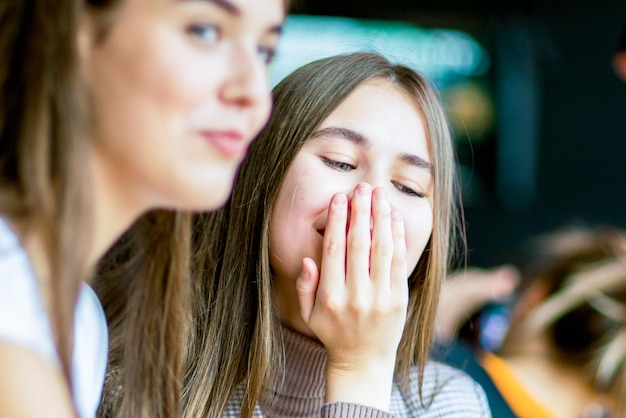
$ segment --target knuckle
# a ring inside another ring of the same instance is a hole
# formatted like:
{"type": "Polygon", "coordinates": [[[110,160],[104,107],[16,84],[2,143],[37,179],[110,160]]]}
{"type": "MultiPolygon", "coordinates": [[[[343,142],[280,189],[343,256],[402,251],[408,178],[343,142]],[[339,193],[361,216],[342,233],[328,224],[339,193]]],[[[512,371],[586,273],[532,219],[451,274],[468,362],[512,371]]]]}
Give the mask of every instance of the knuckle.
{"type": "Polygon", "coordinates": [[[351,236],[348,240],[348,245],[351,251],[364,252],[369,252],[370,248],[370,243],[369,239],[362,237],[355,236],[351,236]]]}
{"type": "Polygon", "coordinates": [[[392,246],[387,243],[374,241],[371,246],[371,252],[373,256],[377,256],[384,257],[390,256],[393,252],[393,250],[392,246]]]}
{"type": "Polygon", "coordinates": [[[332,239],[329,239],[324,241],[323,245],[324,249],[324,251],[327,255],[334,256],[340,255],[344,252],[344,247],[340,241],[332,239]]]}
{"type": "Polygon", "coordinates": [[[396,252],[394,252],[392,256],[391,262],[393,267],[396,268],[402,268],[406,267],[406,259],[404,255],[396,252]]]}
{"type": "Polygon", "coordinates": [[[336,313],[340,312],[343,308],[343,300],[336,295],[332,293],[324,293],[318,296],[319,301],[326,311],[332,313],[336,313]]]}
{"type": "Polygon", "coordinates": [[[364,316],[370,309],[369,305],[365,299],[361,297],[352,297],[347,305],[347,309],[352,316],[356,318],[360,318],[364,316]]]}

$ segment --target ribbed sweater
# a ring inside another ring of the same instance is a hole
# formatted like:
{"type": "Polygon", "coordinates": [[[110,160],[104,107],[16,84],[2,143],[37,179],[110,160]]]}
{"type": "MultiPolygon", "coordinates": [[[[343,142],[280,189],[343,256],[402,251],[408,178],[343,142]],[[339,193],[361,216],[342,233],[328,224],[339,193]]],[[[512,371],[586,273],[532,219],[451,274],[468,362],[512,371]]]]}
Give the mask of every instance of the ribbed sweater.
{"type": "MultiPolygon", "coordinates": [[[[324,403],[326,354],[324,346],[320,342],[283,327],[285,371],[283,381],[272,390],[273,396],[263,400],[256,405],[254,417],[290,417],[352,418],[433,417],[483,418],[491,416],[485,394],[481,387],[464,372],[430,360],[425,367],[421,402],[417,388],[418,376],[417,368],[411,369],[410,382],[410,391],[405,392],[394,382],[391,394],[390,412],[362,405],[342,402],[324,403]]],[[[225,417],[237,417],[242,398],[242,390],[236,392],[226,408],[225,417]]]]}

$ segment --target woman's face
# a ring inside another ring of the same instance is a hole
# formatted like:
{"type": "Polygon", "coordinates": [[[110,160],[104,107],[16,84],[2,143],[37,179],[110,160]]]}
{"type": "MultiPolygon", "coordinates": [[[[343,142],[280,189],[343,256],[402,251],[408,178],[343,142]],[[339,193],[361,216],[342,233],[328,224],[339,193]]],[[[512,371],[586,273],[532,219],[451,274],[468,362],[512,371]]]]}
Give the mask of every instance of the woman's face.
{"type": "Polygon", "coordinates": [[[351,196],[356,185],[365,182],[374,187],[384,188],[392,208],[400,212],[404,220],[406,233],[408,270],[413,271],[431,235],[433,224],[433,176],[430,149],[422,114],[413,100],[388,81],[377,78],[358,87],[333,111],[301,149],[293,161],[280,188],[270,221],[270,242],[271,262],[279,292],[293,295],[293,289],[304,257],[310,257],[320,266],[323,233],[327,222],[329,202],[335,193],[344,193],[351,196]]]}
{"type": "MultiPolygon", "coordinates": [[[[85,41],[79,38],[91,109],[93,152],[96,181],[104,182],[128,205],[144,210],[153,208],[212,209],[222,204],[230,193],[235,172],[251,140],[265,123],[270,111],[270,98],[267,71],[268,63],[276,46],[284,17],[283,0],[125,0],[114,13],[113,22],[102,40],[85,41]]],[[[94,20],[85,19],[90,29],[94,20]]]]}

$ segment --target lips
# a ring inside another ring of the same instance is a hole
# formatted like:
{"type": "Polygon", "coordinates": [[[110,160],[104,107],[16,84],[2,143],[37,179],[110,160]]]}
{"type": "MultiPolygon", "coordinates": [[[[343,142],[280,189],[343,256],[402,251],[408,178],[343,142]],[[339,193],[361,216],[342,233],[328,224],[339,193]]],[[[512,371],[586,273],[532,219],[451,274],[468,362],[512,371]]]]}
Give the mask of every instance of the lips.
{"type": "Polygon", "coordinates": [[[233,158],[242,157],[247,150],[248,142],[242,133],[234,130],[229,131],[227,130],[200,130],[200,135],[220,153],[227,158],[233,158]]]}

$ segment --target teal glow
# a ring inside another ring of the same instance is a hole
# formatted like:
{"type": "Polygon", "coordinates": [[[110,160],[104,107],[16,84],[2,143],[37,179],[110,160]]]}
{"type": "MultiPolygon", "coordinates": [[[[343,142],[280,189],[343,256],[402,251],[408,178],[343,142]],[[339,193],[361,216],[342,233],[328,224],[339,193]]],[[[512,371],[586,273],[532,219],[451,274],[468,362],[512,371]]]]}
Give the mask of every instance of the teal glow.
{"type": "Polygon", "coordinates": [[[271,67],[271,82],[275,84],[295,69],[311,61],[338,54],[359,51],[374,51],[382,54],[393,62],[404,64],[417,70],[439,84],[444,85],[451,79],[482,76],[489,69],[490,59],[485,49],[471,36],[463,31],[442,29],[424,29],[410,23],[389,21],[360,20],[345,18],[292,15],[288,17],[274,62],[271,67]]]}

